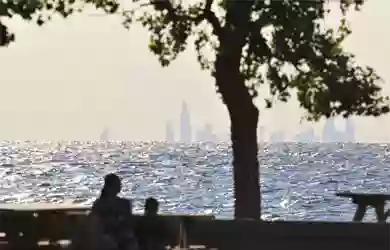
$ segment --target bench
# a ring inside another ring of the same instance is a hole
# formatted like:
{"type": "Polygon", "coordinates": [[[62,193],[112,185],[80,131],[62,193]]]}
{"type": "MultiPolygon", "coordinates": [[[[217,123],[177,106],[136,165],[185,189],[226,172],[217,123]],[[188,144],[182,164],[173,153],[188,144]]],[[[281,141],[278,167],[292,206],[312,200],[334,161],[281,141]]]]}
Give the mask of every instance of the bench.
{"type": "Polygon", "coordinates": [[[345,192],[336,193],[337,196],[352,199],[352,202],[357,205],[357,207],[352,221],[358,222],[362,221],[366,213],[368,207],[374,207],[378,223],[379,222],[385,223],[390,214],[390,210],[385,213],[385,206],[387,201],[390,201],[390,194],[377,194],[359,193],[345,192]]]}
{"type": "Polygon", "coordinates": [[[0,232],[2,233],[0,241],[10,249],[61,249],[69,245],[74,237],[78,235],[87,217],[87,212],[81,212],[67,211],[62,209],[56,210],[49,210],[28,211],[0,211],[0,232]]]}
{"type": "MultiPolygon", "coordinates": [[[[62,249],[69,247],[83,235],[87,229],[89,208],[85,207],[74,207],[58,206],[44,207],[22,206],[12,207],[0,207],[0,249],[48,249],[46,250],[62,249]]],[[[159,218],[163,220],[172,237],[166,239],[167,246],[173,247],[178,245],[186,247],[193,242],[187,242],[187,236],[186,231],[188,226],[192,224],[194,220],[214,219],[214,216],[206,216],[202,215],[198,216],[186,215],[163,215],[159,218]]],[[[143,216],[134,215],[135,223],[142,223],[143,216]]]]}

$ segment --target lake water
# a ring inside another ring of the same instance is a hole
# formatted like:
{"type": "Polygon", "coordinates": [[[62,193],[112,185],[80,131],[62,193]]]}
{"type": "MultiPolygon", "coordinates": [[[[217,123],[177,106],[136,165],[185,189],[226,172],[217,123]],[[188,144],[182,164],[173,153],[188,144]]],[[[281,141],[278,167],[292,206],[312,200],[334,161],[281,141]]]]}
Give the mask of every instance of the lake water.
{"type": "MultiPolygon", "coordinates": [[[[76,142],[53,143],[49,142],[0,142],[0,203],[23,203],[46,202],[58,203],[71,201],[78,204],[91,204],[98,194],[102,184],[102,178],[106,173],[117,172],[123,179],[123,196],[134,199],[135,211],[142,211],[143,200],[152,195],[160,200],[162,211],[174,213],[205,213],[230,218],[233,214],[232,154],[229,144],[197,143],[191,145],[158,143],[138,143],[124,142],[110,143],[76,142]]],[[[335,197],[335,191],[388,192],[390,187],[390,167],[389,144],[305,144],[283,143],[282,144],[262,145],[260,152],[263,218],[267,219],[348,221],[353,217],[354,207],[347,199],[335,197]]],[[[370,211],[368,220],[374,220],[373,211],[370,211]]]]}

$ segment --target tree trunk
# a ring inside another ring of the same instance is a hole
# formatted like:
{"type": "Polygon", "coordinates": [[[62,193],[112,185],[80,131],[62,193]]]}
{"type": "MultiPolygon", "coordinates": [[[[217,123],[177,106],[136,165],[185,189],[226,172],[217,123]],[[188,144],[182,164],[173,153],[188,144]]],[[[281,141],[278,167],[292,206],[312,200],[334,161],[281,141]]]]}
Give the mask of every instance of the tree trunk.
{"type": "Polygon", "coordinates": [[[233,161],[235,193],[235,218],[249,218],[259,220],[261,213],[261,204],[259,174],[258,150],[257,137],[258,110],[253,102],[252,97],[249,93],[239,69],[241,54],[241,50],[227,44],[225,48],[221,42],[220,52],[217,56],[215,71],[216,85],[229,112],[231,124],[231,136],[234,160],[233,161]]]}
{"type": "Polygon", "coordinates": [[[250,100],[250,104],[243,105],[239,102],[225,103],[228,107],[231,121],[231,136],[234,160],[233,160],[235,188],[235,218],[245,218],[260,219],[261,211],[261,200],[259,176],[258,148],[257,139],[257,134],[258,112],[257,108],[253,105],[251,96],[247,95],[250,100]]]}
{"type": "Polygon", "coordinates": [[[235,218],[249,218],[259,220],[261,213],[261,205],[259,172],[257,134],[258,110],[254,104],[251,96],[245,84],[245,79],[240,70],[242,51],[247,41],[247,37],[250,31],[250,21],[254,1],[227,1],[226,12],[226,22],[221,32],[218,36],[219,40],[219,46],[216,58],[214,75],[217,87],[222,96],[223,101],[227,107],[230,116],[231,126],[231,136],[233,152],[233,156],[235,204],[235,218]]]}

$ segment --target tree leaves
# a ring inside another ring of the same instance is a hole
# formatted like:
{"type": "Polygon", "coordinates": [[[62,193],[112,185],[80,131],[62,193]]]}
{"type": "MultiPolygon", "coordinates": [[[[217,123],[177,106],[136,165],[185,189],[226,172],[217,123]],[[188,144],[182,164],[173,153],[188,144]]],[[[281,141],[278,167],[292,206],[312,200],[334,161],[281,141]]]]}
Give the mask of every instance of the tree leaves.
{"type": "MultiPolygon", "coordinates": [[[[157,55],[162,66],[168,66],[170,62],[176,58],[179,53],[185,50],[187,43],[187,39],[191,33],[193,28],[193,21],[189,13],[180,9],[176,9],[172,12],[163,10],[161,11],[156,11],[152,14],[145,13],[137,20],[140,22],[151,31],[150,43],[149,47],[152,52],[157,55]]],[[[158,2],[156,9],[162,8],[162,4],[158,2]]]]}
{"type": "MultiPolygon", "coordinates": [[[[353,55],[344,51],[341,45],[351,32],[345,14],[352,8],[359,10],[363,4],[364,0],[340,0],[340,9],[344,15],[337,30],[324,28],[323,21],[328,12],[325,0],[311,1],[287,0],[249,0],[243,1],[235,0],[199,0],[184,4],[180,3],[176,4],[170,0],[132,0],[136,7],[130,10],[122,11],[117,0],[31,0],[27,1],[3,0],[0,4],[0,17],[19,16],[26,20],[34,20],[40,25],[44,24],[52,14],[57,13],[65,17],[84,8],[85,4],[91,4],[107,13],[121,13],[124,19],[123,24],[128,29],[134,20],[140,23],[150,31],[149,48],[158,58],[162,66],[168,66],[188,45],[189,38],[193,35],[197,57],[202,69],[208,70],[215,76],[215,59],[218,53],[224,53],[219,43],[224,39],[234,39],[239,36],[242,55],[239,62],[241,75],[245,82],[248,92],[255,98],[258,94],[258,86],[268,83],[271,95],[286,103],[295,92],[300,105],[308,112],[307,119],[317,120],[322,116],[342,115],[346,117],[352,115],[364,115],[377,116],[389,112],[388,97],[383,97],[379,77],[372,68],[357,65],[353,55]],[[243,10],[248,11],[250,6],[251,16],[243,15],[243,10]]],[[[0,46],[6,45],[13,41],[14,37],[0,20],[0,46]]],[[[267,98],[266,106],[271,107],[273,102],[267,98]]]]}
{"type": "MultiPolygon", "coordinates": [[[[115,0],[40,0],[0,0],[0,22],[4,17],[10,18],[16,16],[18,16],[25,20],[30,21],[34,20],[38,25],[42,25],[47,21],[51,19],[52,15],[57,14],[65,18],[77,11],[78,12],[82,11],[86,5],[92,5],[99,9],[111,14],[116,13],[119,9],[119,3],[115,0]]],[[[4,46],[14,41],[14,35],[4,26],[0,25],[0,46],[4,46]]]]}
{"type": "MultiPolygon", "coordinates": [[[[269,85],[271,94],[282,101],[289,101],[291,90],[296,90],[297,96],[301,106],[308,111],[307,119],[316,120],[323,116],[341,115],[346,117],[352,115],[365,115],[376,116],[389,112],[388,97],[381,97],[380,77],[370,68],[357,65],[354,56],[342,50],[341,44],[351,32],[345,17],[341,21],[339,28],[335,31],[331,29],[327,29],[320,24],[327,12],[324,1],[302,1],[287,0],[279,1],[261,2],[261,6],[255,5],[255,17],[252,21],[252,26],[247,38],[249,49],[243,52],[242,71],[247,81],[256,82],[255,80],[265,76],[269,85]],[[271,35],[266,37],[263,31],[269,28],[271,35]]],[[[353,3],[360,7],[363,1],[341,1],[341,7],[344,14],[353,3]]],[[[266,99],[267,107],[272,107],[272,102],[266,99]]],[[[248,91],[252,91],[250,86],[248,91]]]]}
{"type": "Polygon", "coordinates": [[[147,9],[138,12],[143,12],[135,19],[150,31],[150,50],[157,55],[162,66],[167,66],[172,60],[176,59],[178,55],[186,49],[188,38],[193,35],[196,35],[195,44],[198,54],[198,61],[203,69],[211,69],[211,63],[203,55],[202,51],[206,45],[214,46],[211,40],[211,37],[206,30],[200,29],[195,32],[195,28],[201,25],[205,21],[209,20],[211,24],[215,24],[214,34],[220,32],[219,22],[214,13],[210,11],[212,1],[208,0],[201,2],[190,4],[186,7],[179,5],[175,6],[172,1],[166,0],[158,0],[150,2],[154,10],[152,13],[147,9]]]}
{"type": "Polygon", "coordinates": [[[0,46],[6,46],[10,43],[14,41],[15,38],[13,34],[9,33],[8,28],[0,22],[0,46]]]}

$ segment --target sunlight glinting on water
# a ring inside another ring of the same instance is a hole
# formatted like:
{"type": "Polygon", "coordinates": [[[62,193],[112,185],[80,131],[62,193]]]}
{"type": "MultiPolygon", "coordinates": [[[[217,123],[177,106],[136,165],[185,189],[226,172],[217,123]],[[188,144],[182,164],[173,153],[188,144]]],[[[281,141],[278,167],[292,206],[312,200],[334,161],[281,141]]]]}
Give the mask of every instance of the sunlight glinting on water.
{"type": "MultiPolygon", "coordinates": [[[[18,142],[2,141],[0,145],[0,203],[24,203],[47,202],[54,203],[71,202],[77,204],[90,205],[99,193],[104,175],[113,171],[123,178],[123,195],[134,200],[135,212],[141,212],[144,199],[150,196],[156,197],[161,203],[161,211],[172,213],[200,213],[215,214],[222,217],[231,217],[233,213],[234,199],[233,200],[232,161],[231,148],[229,144],[202,143],[184,144],[173,144],[154,142],[137,143],[131,142],[65,142],[61,143],[41,142],[18,142]]],[[[283,219],[292,220],[324,220],[350,221],[355,207],[347,200],[335,196],[335,191],[387,192],[390,186],[388,144],[335,144],[317,143],[307,144],[287,143],[269,144],[261,143],[259,149],[260,153],[263,218],[271,220],[283,219]]],[[[368,219],[375,219],[370,211],[368,219]]]]}

